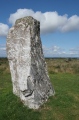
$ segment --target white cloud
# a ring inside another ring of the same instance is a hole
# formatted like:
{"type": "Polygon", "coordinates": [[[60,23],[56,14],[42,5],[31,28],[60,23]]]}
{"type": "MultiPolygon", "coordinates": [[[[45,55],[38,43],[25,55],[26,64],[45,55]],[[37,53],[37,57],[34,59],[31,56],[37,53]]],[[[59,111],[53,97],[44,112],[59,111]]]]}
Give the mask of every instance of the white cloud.
{"type": "Polygon", "coordinates": [[[6,49],[5,45],[0,45],[0,57],[6,57],[6,49]]]}
{"type": "Polygon", "coordinates": [[[2,47],[1,49],[0,47],[0,51],[6,51],[6,47],[2,47]]]}
{"type": "Polygon", "coordinates": [[[60,55],[60,57],[65,55],[66,54],[65,50],[57,46],[48,47],[44,46],[43,47],[43,52],[45,57],[59,57],[60,55]]]}
{"type": "Polygon", "coordinates": [[[78,55],[79,57],[79,47],[74,47],[76,48],[73,48],[69,50],[71,55],[78,55]]]}
{"type": "Polygon", "coordinates": [[[63,25],[61,29],[63,32],[67,32],[75,30],[79,30],[79,16],[75,15],[69,18],[64,26],[63,25]]]}
{"type": "Polygon", "coordinates": [[[16,19],[27,16],[29,16],[29,15],[31,16],[35,13],[30,9],[18,9],[15,13],[11,14],[9,20],[10,23],[13,24],[15,23],[16,19]]]}
{"type": "Polygon", "coordinates": [[[47,12],[43,13],[39,11],[35,12],[33,10],[29,9],[18,9],[15,13],[11,14],[9,18],[9,23],[14,24],[16,20],[16,19],[27,16],[31,16],[40,21],[41,34],[42,33],[50,33],[55,31],[59,31],[58,30],[62,32],[66,32],[75,30],[79,30],[79,16],[75,15],[74,15],[69,18],[68,17],[66,14],[62,16],[57,13],[56,11],[52,12],[47,12]]]}
{"type": "Polygon", "coordinates": [[[0,36],[6,36],[8,32],[9,28],[7,24],[0,23],[0,36]]]}
{"type": "Polygon", "coordinates": [[[45,57],[79,57],[79,47],[76,47],[67,51],[64,49],[60,47],[55,45],[55,46],[48,47],[44,46],[43,47],[43,52],[45,57]]]}

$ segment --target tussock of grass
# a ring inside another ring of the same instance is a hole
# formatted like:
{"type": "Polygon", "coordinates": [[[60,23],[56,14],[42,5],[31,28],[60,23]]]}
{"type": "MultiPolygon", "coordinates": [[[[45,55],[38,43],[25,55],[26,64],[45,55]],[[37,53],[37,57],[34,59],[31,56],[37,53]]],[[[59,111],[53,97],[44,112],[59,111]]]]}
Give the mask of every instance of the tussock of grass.
{"type": "MultiPolygon", "coordinates": [[[[3,60],[3,62],[1,64],[2,67],[3,65],[7,68],[4,70],[1,68],[0,69],[0,120],[79,120],[79,74],[73,74],[60,72],[56,73],[50,73],[49,71],[50,78],[53,85],[55,89],[56,94],[55,95],[55,96],[49,98],[47,102],[38,110],[33,110],[28,108],[23,105],[19,98],[14,95],[13,95],[12,91],[12,87],[11,78],[9,71],[7,73],[7,69],[9,70],[8,64],[7,60],[3,60]]],[[[50,64],[48,61],[48,69],[50,69],[50,64]]],[[[56,69],[60,69],[58,66],[56,69]]],[[[52,62],[50,63],[54,65],[56,65],[52,63],[52,62]]],[[[65,64],[64,62],[63,64],[65,64]]]]}
{"type": "Polygon", "coordinates": [[[76,59],[68,58],[62,58],[58,59],[52,58],[54,59],[46,59],[47,64],[49,73],[70,73],[74,74],[72,73],[79,74],[79,59],[74,58],[76,59]]]}

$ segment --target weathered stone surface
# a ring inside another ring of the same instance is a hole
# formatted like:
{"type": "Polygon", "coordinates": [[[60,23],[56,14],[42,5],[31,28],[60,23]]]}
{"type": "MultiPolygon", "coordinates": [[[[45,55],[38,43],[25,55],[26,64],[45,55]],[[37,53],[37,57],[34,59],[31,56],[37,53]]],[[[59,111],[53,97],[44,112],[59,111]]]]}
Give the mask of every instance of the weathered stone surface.
{"type": "Polygon", "coordinates": [[[11,74],[13,86],[13,93],[18,96],[19,96],[23,103],[29,107],[29,108],[38,109],[46,100],[47,102],[48,97],[54,95],[54,89],[53,89],[51,84],[49,78],[46,66],[46,63],[43,55],[42,46],[40,38],[40,23],[36,20],[33,18],[29,16],[30,17],[26,17],[16,20],[15,24],[9,31],[7,38],[7,46],[6,44],[7,50],[7,55],[9,62],[11,74]]]}

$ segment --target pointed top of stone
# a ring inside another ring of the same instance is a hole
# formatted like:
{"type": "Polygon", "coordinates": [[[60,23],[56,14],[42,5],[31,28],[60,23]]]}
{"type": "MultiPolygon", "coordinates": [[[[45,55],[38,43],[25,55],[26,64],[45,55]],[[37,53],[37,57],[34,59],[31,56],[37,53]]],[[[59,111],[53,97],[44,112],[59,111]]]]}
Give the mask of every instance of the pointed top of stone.
{"type": "Polygon", "coordinates": [[[40,24],[40,22],[35,19],[31,16],[25,16],[27,17],[20,18],[16,20],[15,25],[22,22],[22,23],[26,24],[25,23],[31,24],[35,21],[39,22],[40,24]]]}

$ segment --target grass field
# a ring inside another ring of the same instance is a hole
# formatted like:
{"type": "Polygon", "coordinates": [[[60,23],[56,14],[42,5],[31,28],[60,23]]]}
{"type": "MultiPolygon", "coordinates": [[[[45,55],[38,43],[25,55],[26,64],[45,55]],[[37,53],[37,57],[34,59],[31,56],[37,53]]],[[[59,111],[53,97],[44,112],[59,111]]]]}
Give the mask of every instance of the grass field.
{"type": "Polygon", "coordinates": [[[0,120],[79,120],[79,72],[78,74],[79,68],[79,60],[75,59],[70,60],[62,59],[46,59],[47,62],[50,79],[55,89],[55,93],[56,92],[54,97],[50,97],[48,101],[39,109],[37,110],[33,110],[28,108],[23,105],[19,98],[12,94],[12,86],[10,73],[7,59],[0,59],[0,120]]]}

